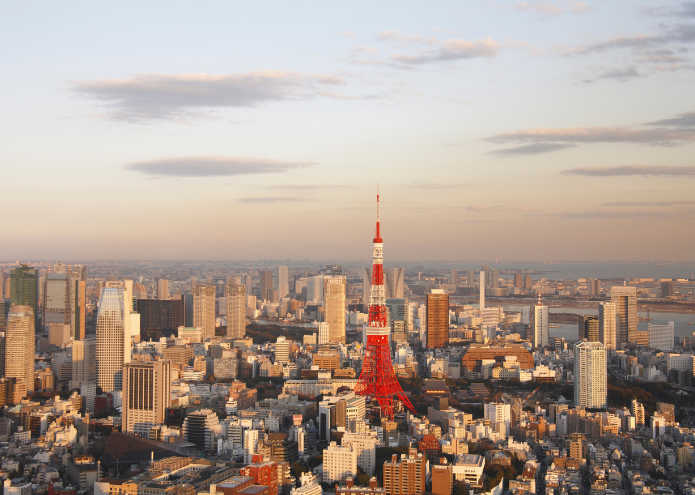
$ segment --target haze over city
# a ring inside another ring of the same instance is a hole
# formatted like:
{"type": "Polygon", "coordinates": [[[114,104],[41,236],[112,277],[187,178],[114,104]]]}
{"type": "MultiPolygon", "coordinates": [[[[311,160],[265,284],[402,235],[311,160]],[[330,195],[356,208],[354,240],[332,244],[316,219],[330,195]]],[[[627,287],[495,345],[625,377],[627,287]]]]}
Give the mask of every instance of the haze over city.
{"type": "Polygon", "coordinates": [[[511,259],[516,260],[692,260],[695,115],[694,73],[695,6],[692,2],[538,1],[525,2],[352,3],[209,3],[157,2],[6,4],[0,23],[0,42],[11,48],[0,54],[3,70],[0,127],[3,136],[4,186],[0,206],[14,218],[3,229],[1,259],[339,259],[368,261],[376,182],[380,182],[386,252],[391,260],[511,259]]]}

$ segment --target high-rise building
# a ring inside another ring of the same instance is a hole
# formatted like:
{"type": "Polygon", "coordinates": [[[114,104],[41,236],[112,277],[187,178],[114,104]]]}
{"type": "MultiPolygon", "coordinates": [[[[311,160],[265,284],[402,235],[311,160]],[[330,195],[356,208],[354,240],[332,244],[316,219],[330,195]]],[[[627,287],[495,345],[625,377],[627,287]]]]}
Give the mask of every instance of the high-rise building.
{"type": "Polygon", "coordinates": [[[674,322],[672,321],[665,325],[658,325],[648,324],[649,341],[649,347],[664,352],[669,352],[673,350],[674,344],[674,322]]]}
{"type": "Polygon", "coordinates": [[[620,347],[625,347],[636,342],[638,318],[637,309],[637,292],[636,287],[621,286],[611,287],[611,302],[615,304],[616,308],[616,322],[617,344],[620,347]]]}
{"type": "Polygon", "coordinates": [[[459,270],[453,269],[451,271],[450,280],[450,284],[454,286],[455,287],[459,285],[460,281],[459,270]]]}
{"type": "Polygon", "coordinates": [[[130,317],[131,313],[129,303],[132,299],[131,292],[132,282],[127,280],[122,282],[106,282],[101,294],[97,316],[96,335],[96,350],[97,384],[105,392],[122,390],[122,372],[123,364],[130,361],[131,342],[130,317]]]}
{"type": "Polygon", "coordinates": [[[499,270],[497,269],[491,269],[490,273],[489,282],[489,287],[492,288],[498,288],[499,286],[499,270]]]}
{"type": "Polygon", "coordinates": [[[600,342],[580,341],[575,346],[574,379],[574,403],[576,407],[595,408],[605,408],[607,395],[607,372],[606,347],[600,342]]]}
{"type": "Polygon", "coordinates": [[[410,449],[409,454],[402,454],[401,458],[399,461],[396,454],[392,455],[392,460],[384,462],[383,467],[383,486],[387,495],[411,495],[424,494],[425,490],[427,467],[427,457],[421,453],[417,453],[416,449],[410,449]]]}
{"type": "Polygon", "coordinates": [[[400,267],[387,268],[384,273],[384,279],[386,295],[386,298],[403,298],[405,285],[404,282],[404,269],[400,267]]]}
{"type": "Polygon", "coordinates": [[[473,270],[468,270],[467,272],[467,276],[466,283],[468,286],[472,286],[474,285],[475,277],[475,271],[473,270]]]}
{"type": "Polygon", "coordinates": [[[330,342],[330,325],[326,322],[320,322],[318,328],[318,344],[320,345],[325,344],[330,342]]]}
{"type": "Polygon", "coordinates": [[[278,298],[281,299],[289,295],[289,271],[287,266],[277,266],[276,271],[275,278],[276,288],[278,292],[278,298]]]}
{"type": "Polygon", "coordinates": [[[427,321],[427,348],[438,348],[447,346],[449,342],[449,296],[443,289],[432,289],[431,293],[427,295],[426,303],[427,321]]]}
{"type": "Polygon", "coordinates": [[[505,431],[505,435],[508,436],[510,432],[511,424],[511,405],[504,403],[486,402],[484,405],[484,419],[489,420],[493,426],[495,431],[505,431]]]}
{"type": "Polygon", "coordinates": [[[162,337],[168,337],[173,334],[175,335],[179,327],[185,326],[186,315],[185,310],[185,302],[183,298],[176,297],[168,300],[152,299],[136,299],[136,310],[140,316],[140,332],[142,341],[148,341],[151,339],[157,341],[162,337]]]}
{"type": "Polygon", "coordinates": [[[587,282],[589,295],[593,297],[599,296],[601,291],[601,284],[600,280],[592,278],[590,278],[587,282]]]}
{"type": "Polygon", "coordinates": [[[394,321],[401,321],[405,323],[406,329],[409,322],[408,300],[404,298],[401,299],[386,299],[385,303],[388,313],[388,324],[389,328],[394,329],[394,321]]]}
{"type": "Polygon", "coordinates": [[[70,324],[70,317],[69,276],[65,271],[64,266],[59,261],[53,268],[53,272],[47,274],[44,280],[43,303],[44,318],[42,324],[46,326],[53,324],[70,324]]]}
{"type": "Polygon", "coordinates": [[[13,305],[9,310],[5,334],[5,377],[23,381],[26,386],[26,391],[34,391],[35,325],[35,320],[33,309],[28,305],[13,305]]]}
{"type": "Polygon", "coordinates": [[[673,281],[668,280],[670,281],[661,281],[661,297],[663,298],[672,297],[674,292],[674,286],[673,281]]]}
{"type": "Polygon", "coordinates": [[[448,462],[447,458],[439,458],[439,464],[431,465],[432,495],[451,495],[453,491],[453,483],[454,479],[453,468],[453,463],[448,462]]]}
{"type": "Polygon", "coordinates": [[[376,463],[375,454],[378,441],[376,437],[368,433],[354,433],[346,432],[341,439],[341,445],[346,447],[351,446],[356,451],[357,457],[357,465],[361,468],[363,472],[369,476],[373,476],[375,471],[376,463]]]}
{"type": "Polygon", "coordinates": [[[607,350],[615,350],[617,346],[616,345],[616,307],[614,303],[610,302],[604,302],[599,304],[599,341],[604,344],[607,350]]]}
{"type": "Polygon", "coordinates": [[[193,326],[203,328],[203,339],[215,336],[215,321],[216,317],[215,310],[216,286],[213,284],[197,284],[193,291],[193,326]]]}
{"type": "Polygon", "coordinates": [[[579,319],[581,323],[580,325],[579,340],[585,339],[591,342],[596,342],[600,341],[600,324],[599,319],[593,316],[587,316],[579,319]]]}
{"type": "Polygon", "coordinates": [[[533,287],[533,283],[532,278],[530,275],[526,275],[524,278],[524,288],[528,290],[532,289],[533,287]]]}
{"type": "Polygon", "coordinates": [[[71,327],[70,330],[71,336],[76,340],[85,338],[86,324],[86,295],[87,267],[82,265],[76,265],[69,268],[68,272],[69,288],[70,323],[71,327]]]}
{"type": "Polygon", "coordinates": [[[490,269],[489,265],[482,265],[480,273],[480,282],[484,287],[488,287],[489,286],[490,274],[490,269]]]}
{"type": "Polygon", "coordinates": [[[243,338],[246,334],[246,287],[242,285],[226,285],[227,313],[227,337],[232,338],[243,338]]]}
{"type": "Polygon", "coordinates": [[[339,482],[344,483],[347,478],[354,478],[357,474],[357,451],[351,446],[340,446],[335,442],[331,442],[329,446],[323,451],[324,458],[323,465],[323,482],[328,483],[339,482]]]}
{"type": "Polygon", "coordinates": [[[84,384],[94,383],[97,377],[96,356],[96,339],[93,335],[80,340],[76,340],[72,342],[72,377],[70,383],[70,389],[80,388],[84,384]]]}
{"type": "Polygon", "coordinates": [[[207,409],[190,412],[185,418],[182,428],[182,432],[183,436],[186,441],[194,444],[196,448],[203,452],[210,452],[216,445],[214,441],[215,435],[215,431],[219,426],[219,420],[215,412],[207,409]]]}
{"type": "Polygon", "coordinates": [[[523,277],[521,273],[517,271],[514,275],[514,287],[519,289],[523,288],[523,277]]]}
{"type": "Polygon", "coordinates": [[[543,348],[547,346],[549,341],[549,310],[548,306],[542,304],[539,296],[538,304],[531,307],[530,315],[530,330],[532,337],[532,343],[535,348],[543,348]]]}
{"type": "Polygon", "coordinates": [[[307,278],[306,293],[306,302],[310,302],[317,303],[322,302],[324,297],[324,275],[319,275],[321,276],[309,277],[307,278]]]}
{"type": "Polygon", "coordinates": [[[169,299],[169,281],[166,279],[157,279],[157,299],[161,300],[165,300],[169,299]]]}
{"type": "Polygon", "coordinates": [[[325,322],[329,324],[329,336],[330,342],[345,343],[346,339],[345,320],[346,276],[324,276],[324,301],[325,313],[324,318],[325,322]]]}
{"type": "Polygon", "coordinates": [[[273,275],[272,271],[268,270],[262,270],[259,272],[260,276],[260,301],[270,301],[272,297],[273,281],[273,275]]]}
{"type": "Polygon", "coordinates": [[[128,363],[123,366],[122,427],[124,432],[147,436],[152,426],[164,423],[166,408],[171,405],[171,363],[165,359],[151,362],[136,362],[128,363]]]}
{"type": "Polygon", "coordinates": [[[38,300],[38,275],[36,269],[30,267],[26,264],[21,264],[20,266],[13,269],[10,276],[11,283],[10,298],[12,306],[30,306],[36,322],[38,319],[38,312],[39,307],[38,300]]]}
{"type": "Polygon", "coordinates": [[[279,336],[276,341],[275,348],[275,362],[278,363],[286,364],[290,362],[290,342],[286,340],[285,336],[279,336]]]}
{"type": "Polygon", "coordinates": [[[485,308],[485,295],[486,285],[485,287],[486,272],[481,270],[480,274],[479,297],[479,308],[482,313],[485,308]]]}

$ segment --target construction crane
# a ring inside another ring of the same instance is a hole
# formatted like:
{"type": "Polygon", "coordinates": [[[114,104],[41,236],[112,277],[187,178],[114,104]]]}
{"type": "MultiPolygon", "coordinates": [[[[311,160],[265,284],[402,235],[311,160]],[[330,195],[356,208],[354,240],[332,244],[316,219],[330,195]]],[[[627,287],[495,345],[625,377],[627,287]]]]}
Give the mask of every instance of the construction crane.
{"type": "Polygon", "coordinates": [[[520,405],[523,407],[524,404],[538,391],[540,387],[538,387],[533,391],[522,401],[520,405]]]}

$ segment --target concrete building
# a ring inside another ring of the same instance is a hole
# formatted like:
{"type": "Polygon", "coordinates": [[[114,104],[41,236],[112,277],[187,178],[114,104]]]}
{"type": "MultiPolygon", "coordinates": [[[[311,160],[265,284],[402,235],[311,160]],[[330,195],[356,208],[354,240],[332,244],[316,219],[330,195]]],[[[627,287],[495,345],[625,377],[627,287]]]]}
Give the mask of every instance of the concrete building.
{"type": "Polygon", "coordinates": [[[625,347],[636,342],[638,322],[637,305],[637,291],[636,287],[618,286],[611,288],[611,301],[616,307],[616,325],[617,343],[618,347],[625,347]]]}
{"type": "Polygon", "coordinates": [[[70,389],[80,388],[83,384],[95,383],[97,375],[96,356],[96,338],[91,336],[80,340],[76,340],[72,342],[72,377],[70,383],[70,389]]]}
{"type": "Polygon", "coordinates": [[[576,407],[597,408],[605,408],[607,395],[607,366],[605,346],[600,342],[581,341],[575,345],[574,377],[574,402],[576,407]]]}
{"type": "Polygon", "coordinates": [[[374,475],[376,464],[376,449],[378,442],[376,435],[369,433],[348,433],[344,434],[341,440],[341,445],[345,447],[351,447],[356,451],[357,459],[357,465],[370,477],[374,475]]]}
{"type": "Polygon", "coordinates": [[[275,287],[278,292],[278,298],[281,299],[289,295],[289,271],[287,266],[278,266],[275,271],[275,287]]]}
{"type": "Polygon", "coordinates": [[[532,345],[536,348],[543,348],[547,346],[549,341],[549,309],[547,305],[542,305],[539,298],[539,303],[531,307],[530,316],[530,330],[532,337],[532,345]]]}
{"type": "Polygon", "coordinates": [[[402,454],[401,458],[399,461],[397,455],[393,455],[391,461],[386,461],[383,465],[383,486],[387,495],[417,495],[425,493],[425,489],[427,470],[427,457],[421,453],[417,453],[416,449],[410,449],[409,454],[402,454]]]}
{"type": "Polygon", "coordinates": [[[649,344],[650,348],[666,352],[672,351],[674,346],[674,322],[672,321],[665,325],[654,325],[648,324],[649,344]]]}
{"type": "Polygon", "coordinates": [[[225,289],[225,293],[227,305],[227,338],[243,338],[246,334],[246,287],[242,285],[236,284],[230,285],[228,284],[225,289]]]}
{"type": "Polygon", "coordinates": [[[326,322],[320,322],[318,328],[318,344],[320,345],[328,343],[330,340],[330,325],[326,322]]]}
{"type": "Polygon", "coordinates": [[[9,310],[5,334],[5,377],[20,380],[26,385],[26,392],[35,390],[34,384],[35,374],[34,370],[35,346],[35,320],[33,309],[28,305],[13,305],[9,310]]]}
{"type": "Polygon", "coordinates": [[[345,322],[346,276],[324,276],[324,303],[325,311],[324,320],[329,326],[329,341],[337,343],[345,343],[346,339],[345,322]]]}
{"type": "Polygon", "coordinates": [[[363,308],[366,313],[371,302],[371,276],[369,268],[363,268],[362,278],[363,282],[363,286],[362,289],[363,293],[362,298],[363,308]]]}
{"type": "Polygon", "coordinates": [[[453,491],[453,483],[454,479],[453,470],[453,464],[448,462],[446,458],[440,458],[438,464],[431,466],[432,495],[451,495],[453,491]]]}
{"type": "Polygon", "coordinates": [[[455,269],[451,270],[450,280],[450,284],[454,286],[455,287],[459,285],[460,283],[460,279],[459,270],[455,269]]]}
{"type": "Polygon", "coordinates": [[[278,336],[275,345],[275,362],[278,363],[286,364],[290,362],[290,342],[286,340],[286,338],[282,336],[278,336]]]}
{"type": "Polygon", "coordinates": [[[404,268],[398,267],[387,268],[384,273],[385,298],[388,299],[403,298],[405,285],[404,282],[404,268]]]}
{"type": "Polygon", "coordinates": [[[484,405],[484,418],[492,423],[496,432],[504,432],[504,436],[508,437],[510,433],[511,423],[511,405],[503,403],[487,402],[484,405]]]}
{"type": "Polygon", "coordinates": [[[203,328],[203,338],[215,337],[215,321],[216,317],[215,308],[216,288],[214,284],[197,284],[193,289],[193,326],[203,328]]]}
{"type": "Polygon", "coordinates": [[[454,477],[458,481],[464,481],[471,485],[471,487],[478,488],[483,487],[483,476],[485,465],[485,458],[479,455],[465,454],[457,456],[457,457],[454,463],[453,470],[454,477]]]}
{"type": "Polygon", "coordinates": [[[322,482],[327,483],[337,482],[344,483],[349,478],[354,478],[357,473],[357,451],[351,446],[340,446],[335,442],[331,442],[329,446],[323,451],[323,477],[322,482]]]}
{"type": "Polygon", "coordinates": [[[185,419],[182,428],[182,433],[186,441],[192,443],[200,450],[204,452],[210,452],[215,446],[215,442],[216,434],[221,430],[216,413],[208,409],[195,411],[188,414],[185,419]]]}
{"type": "Polygon", "coordinates": [[[165,300],[169,299],[170,295],[169,290],[169,281],[166,279],[157,279],[157,299],[161,300],[165,300]]]}
{"type": "Polygon", "coordinates": [[[147,437],[152,426],[164,423],[166,408],[171,405],[171,365],[169,361],[162,360],[150,362],[134,362],[125,364],[123,368],[122,425],[124,432],[134,433],[147,437]]]}
{"type": "Polygon", "coordinates": [[[96,336],[96,352],[97,384],[105,392],[110,392],[122,389],[122,372],[123,364],[130,361],[131,338],[130,333],[130,307],[128,302],[133,301],[127,284],[123,282],[107,282],[102,291],[97,315],[96,336]]]}
{"type": "Polygon", "coordinates": [[[598,340],[603,343],[607,350],[611,351],[617,349],[616,320],[616,305],[610,302],[599,303],[599,336],[598,340]]]}
{"type": "Polygon", "coordinates": [[[38,287],[38,274],[36,269],[32,268],[25,264],[19,266],[11,270],[10,275],[10,301],[12,306],[27,306],[31,307],[35,322],[34,328],[36,328],[36,324],[38,320],[38,312],[39,308],[38,297],[39,292],[38,287]]]}
{"type": "Polygon", "coordinates": [[[260,278],[260,301],[266,301],[275,302],[273,299],[273,292],[270,292],[274,289],[273,284],[273,275],[272,271],[268,270],[262,270],[259,272],[260,278]]]}
{"type": "Polygon", "coordinates": [[[441,289],[432,289],[431,293],[427,295],[426,303],[427,323],[427,348],[437,348],[446,347],[449,342],[449,295],[441,289]]]}

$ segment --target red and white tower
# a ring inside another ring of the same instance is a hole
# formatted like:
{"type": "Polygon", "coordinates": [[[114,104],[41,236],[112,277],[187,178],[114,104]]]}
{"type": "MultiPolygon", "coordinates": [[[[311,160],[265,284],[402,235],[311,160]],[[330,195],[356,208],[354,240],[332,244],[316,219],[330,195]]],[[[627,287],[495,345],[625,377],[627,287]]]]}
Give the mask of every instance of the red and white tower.
{"type": "Polygon", "coordinates": [[[377,209],[376,234],[373,240],[373,266],[369,314],[369,323],[366,329],[367,335],[367,346],[360,376],[355,388],[355,393],[366,396],[378,401],[383,415],[393,420],[394,414],[394,400],[399,400],[415,414],[416,413],[411,403],[404,393],[394,373],[389,346],[390,329],[387,320],[387,312],[385,304],[385,293],[383,267],[383,241],[380,230],[379,201],[379,195],[377,190],[377,209]]]}

